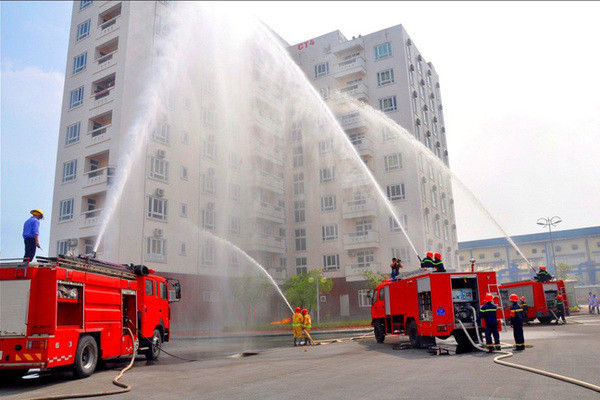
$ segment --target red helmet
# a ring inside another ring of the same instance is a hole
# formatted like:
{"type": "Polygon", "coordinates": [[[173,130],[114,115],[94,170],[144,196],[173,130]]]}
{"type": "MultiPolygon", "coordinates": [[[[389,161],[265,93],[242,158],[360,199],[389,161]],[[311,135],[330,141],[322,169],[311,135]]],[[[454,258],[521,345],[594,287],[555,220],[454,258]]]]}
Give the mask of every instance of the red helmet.
{"type": "Polygon", "coordinates": [[[486,297],[485,295],[484,299],[486,302],[490,302],[493,301],[494,297],[492,294],[486,294],[486,297]]]}
{"type": "Polygon", "coordinates": [[[440,259],[441,261],[441,254],[439,253],[435,253],[435,259],[440,259]]]}
{"type": "Polygon", "coordinates": [[[307,314],[308,310],[307,312],[307,309],[302,309],[302,314],[307,314]]]}
{"type": "Polygon", "coordinates": [[[300,307],[296,307],[295,310],[296,313],[301,312],[301,308],[300,307]]]}
{"type": "Polygon", "coordinates": [[[426,253],[427,257],[433,258],[433,253],[432,252],[428,252],[426,253]]]}
{"type": "Polygon", "coordinates": [[[511,294],[509,299],[512,301],[519,301],[519,299],[518,295],[514,294],[511,294]]]}
{"type": "Polygon", "coordinates": [[[540,270],[544,270],[545,272],[546,268],[545,266],[540,266],[539,268],[540,270]]]}
{"type": "Polygon", "coordinates": [[[523,301],[527,300],[526,299],[525,296],[522,296],[521,299],[523,301]]]}
{"type": "Polygon", "coordinates": [[[562,294],[561,296],[560,294],[556,296],[558,300],[559,299],[562,300],[563,299],[562,294]]]}

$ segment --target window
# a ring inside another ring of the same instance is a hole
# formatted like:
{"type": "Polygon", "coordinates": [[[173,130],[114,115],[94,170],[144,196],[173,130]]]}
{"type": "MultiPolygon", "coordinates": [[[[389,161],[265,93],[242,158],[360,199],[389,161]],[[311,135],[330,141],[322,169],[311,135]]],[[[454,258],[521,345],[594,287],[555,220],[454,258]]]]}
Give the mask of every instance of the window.
{"type": "Polygon", "coordinates": [[[74,200],[72,197],[71,199],[65,200],[60,201],[59,210],[59,221],[64,221],[73,219],[74,200]]]}
{"type": "Polygon", "coordinates": [[[391,141],[397,138],[395,134],[393,133],[389,127],[383,127],[382,130],[382,140],[384,143],[387,142],[391,141]]]}
{"type": "Polygon", "coordinates": [[[236,201],[239,201],[240,199],[241,190],[241,186],[238,184],[230,183],[229,186],[229,199],[236,201]]]}
{"type": "Polygon", "coordinates": [[[232,268],[238,268],[239,266],[239,259],[238,254],[233,252],[229,252],[228,263],[229,261],[229,267],[232,268]]]}
{"type": "Polygon", "coordinates": [[[370,299],[368,296],[369,290],[358,290],[358,299],[359,307],[370,307],[371,305],[370,299]]]}
{"type": "Polygon", "coordinates": [[[389,217],[389,220],[390,232],[393,233],[401,232],[403,227],[406,230],[408,227],[408,218],[406,214],[404,214],[399,217],[402,227],[400,226],[394,217],[389,217]]]}
{"type": "Polygon", "coordinates": [[[216,144],[214,140],[204,140],[203,143],[203,157],[211,160],[215,160],[216,158],[216,144]]]}
{"type": "Polygon", "coordinates": [[[432,88],[432,82],[431,77],[432,76],[428,75],[426,77],[426,82],[428,87],[431,88],[432,88]]]}
{"type": "Polygon", "coordinates": [[[572,250],[578,250],[578,245],[576,244],[574,244],[571,246],[572,250]]]}
{"type": "Polygon", "coordinates": [[[390,96],[392,97],[384,98],[379,100],[379,106],[381,111],[385,112],[389,112],[397,110],[397,107],[396,96],[390,96]]]}
{"type": "Polygon", "coordinates": [[[387,194],[388,198],[392,201],[403,200],[406,198],[405,194],[404,185],[403,183],[399,183],[401,184],[389,185],[387,187],[387,194]]]}
{"type": "Polygon", "coordinates": [[[537,254],[537,249],[535,248],[532,249],[532,254],[537,254]]]}
{"type": "Polygon", "coordinates": [[[187,210],[188,208],[186,203],[180,203],[180,216],[184,218],[187,218],[187,210]]]}
{"type": "Polygon", "coordinates": [[[394,81],[394,76],[393,69],[389,69],[389,70],[382,71],[378,73],[377,72],[377,76],[378,86],[382,86],[393,83],[394,81]]]}
{"type": "Polygon", "coordinates": [[[63,168],[62,183],[64,183],[76,180],[77,176],[77,161],[76,159],[64,163],[63,168]]]}
{"type": "Polygon", "coordinates": [[[165,221],[167,220],[167,207],[168,203],[166,199],[163,199],[155,197],[149,196],[148,199],[148,212],[147,217],[153,219],[165,221]]]}
{"type": "Polygon", "coordinates": [[[414,72],[411,70],[409,70],[409,81],[412,87],[413,85],[414,87],[414,72]]]}
{"type": "Polygon", "coordinates": [[[374,262],[374,252],[372,251],[359,251],[361,252],[357,252],[357,267],[362,268],[371,266],[369,265],[374,262]]]}
{"type": "Polygon", "coordinates": [[[159,123],[152,133],[152,139],[158,142],[164,143],[167,144],[170,142],[170,125],[165,122],[161,122],[163,123],[159,123]]]}
{"type": "Polygon", "coordinates": [[[434,233],[436,237],[441,237],[441,225],[439,220],[437,219],[436,218],[434,225],[435,229],[434,233]]]}
{"type": "Polygon", "coordinates": [[[180,242],[179,249],[179,254],[181,255],[185,255],[187,254],[186,243],[184,242],[180,242]]]}
{"type": "Polygon", "coordinates": [[[166,240],[159,238],[149,237],[147,238],[146,261],[166,261],[166,240]]]}
{"type": "Polygon", "coordinates": [[[214,231],[216,226],[215,222],[216,216],[214,210],[210,209],[203,209],[202,212],[202,228],[207,230],[214,231]]]}
{"type": "Polygon", "coordinates": [[[368,235],[369,231],[373,230],[372,220],[360,220],[355,222],[355,232],[356,236],[363,236],[368,235]]]}
{"type": "Polygon", "coordinates": [[[447,211],[446,201],[445,197],[442,197],[441,202],[441,209],[444,214],[448,212],[447,211]]]}
{"type": "Polygon", "coordinates": [[[80,10],[82,10],[89,6],[94,2],[90,0],[81,0],[80,3],[80,10]]]}
{"type": "Polygon", "coordinates": [[[410,44],[407,44],[406,47],[406,51],[407,59],[411,60],[411,49],[410,44]]]}
{"type": "Polygon", "coordinates": [[[69,145],[78,142],[80,137],[80,122],[76,122],[78,123],[71,125],[67,127],[65,145],[69,145]]]}
{"type": "Polygon", "coordinates": [[[72,109],[79,106],[83,104],[84,96],[84,87],[82,86],[70,92],[70,104],[69,109],[72,109]]]}
{"type": "Polygon", "coordinates": [[[495,258],[499,258],[500,257],[500,253],[499,252],[495,252],[494,255],[495,258]]]}
{"type": "Polygon", "coordinates": [[[69,244],[68,246],[69,240],[61,240],[57,242],[57,254],[59,255],[63,255],[68,254],[69,250],[69,244]]]}
{"type": "Polygon", "coordinates": [[[203,293],[203,302],[217,302],[217,292],[205,291],[203,293]]]}
{"type": "Polygon", "coordinates": [[[90,30],[91,21],[89,18],[88,20],[82,23],[77,26],[77,32],[76,41],[79,41],[89,36],[90,30]]]}
{"type": "Polygon", "coordinates": [[[323,269],[324,271],[328,271],[339,270],[339,254],[331,254],[327,255],[323,255],[323,269]]]}
{"type": "Polygon", "coordinates": [[[555,248],[556,252],[560,252],[562,251],[562,247],[560,246],[555,246],[555,248]]]}
{"type": "Polygon", "coordinates": [[[436,191],[434,187],[431,192],[431,200],[433,207],[437,208],[438,207],[438,203],[437,190],[436,191]]]}
{"type": "Polygon", "coordinates": [[[425,182],[421,182],[421,187],[422,199],[423,201],[427,201],[427,190],[425,182]]]}
{"type": "Polygon", "coordinates": [[[163,181],[168,182],[168,172],[169,168],[168,162],[160,158],[154,157],[150,157],[149,170],[149,178],[157,179],[163,181]]]}
{"type": "Polygon", "coordinates": [[[424,218],[425,232],[428,233],[430,232],[430,221],[429,214],[427,212],[424,214],[424,218]]]}
{"type": "Polygon", "coordinates": [[[375,59],[377,60],[387,58],[392,56],[391,42],[386,42],[386,43],[376,46],[375,47],[375,59]]]}
{"type": "Polygon", "coordinates": [[[294,201],[294,222],[297,223],[305,222],[305,202],[306,201],[303,200],[299,201],[294,201]]]}
{"type": "Polygon", "coordinates": [[[299,195],[304,194],[304,173],[293,174],[293,191],[294,195],[299,195]]]}
{"type": "Polygon", "coordinates": [[[315,65],[314,70],[315,74],[315,78],[318,78],[329,74],[329,62],[319,64],[315,65]]]}
{"type": "Polygon", "coordinates": [[[418,112],[418,108],[417,99],[414,97],[411,98],[412,109],[415,114],[419,113],[418,112]]]}
{"type": "Polygon", "coordinates": [[[86,69],[87,61],[87,52],[85,52],[81,54],[75,57],[74,56],[73,67],[73,75],[85,70],[86,69]]]}
{"type": "Polygon", "coordinates": [[[321,210],[322,212],[326,212],[335,211],[337,208],[336,200],[336,196],[334,195],[327,195],[321,197],[321,210]]]}
{"type": "Polygon", "coordinates": [[[320,181],[321,183],[325,183],[334,181],[334,171],[335,173],[334,167],[330,167],[332,168],[321,168],[320,171],[320,181]]]}
{"type": "Polygon", "coordinates": [[[425,99],[425,90],[423,86],[419,86],[419,94],[422,99],[425,99]]]}
{"type": "Polygon", "coordinates": [[[146,295],[149,296],[153,296],[154,292],[154,286],[153,281],[149,280],[146,280],[146,295]]]}
{"type": "Polygon", "coordinates": [[[298,141],[302,140],[302,123],[300,122],[296,122],[292,124],[291,131],[291,137],[292,141],[298,141]]]}
{"type": "Polygon", "coordinates": [[[186,180],[188,180],[188,168],[183,166],[181,168],[181,179],[186,180]]]}
{"type": "Polygon", "coordinates": [[[210,242],[207,242],[206,244],[202,246],[201,255],[201,263],[208,266],[213,265],[215,260],[215,249],[214,245],[210,242]]]}
{"type": "Polygon", "coordinates": [[[392,154],[384,156],[384,167],[386,172],[387,172],[400,169],[402,167],[402,163],[401,154],[399,153],[394,153],[396,154],[392,154]]]}
{"type": "Polygon", "coordinates": [[[295,258],[296,271],[296,275],[299,275],[308,273],[307,262],[307,258],[305,257],[295,258]]]}
{"type": "Polygon", "coordinates": [[[328,225],[322,226],[322,241],[326,241],[337,240],[338,238],[338,225],[336,224],[331,224],[333,225],[328,225]]]}
{"type": "Polygon", "coordinates": [[[229,219],[229,229],[230,233],[235,234],[241,234],[241,218],[239,217],[230,216],[229,219]]]}
{"type": "Polygon", "coordinates": [[[417,64],[417,70],[420,75],[424,74],[423,73],[423,71],[421,61],[418,61],[417,64]]]}
{"type": "Polygon", "coordinates": [[[318,143],[319,153],[321,156],[325,154],[331,153],[332,151],[333,146],[332,139],[328,139],[328,140],[321,141],[318,143]]]}
{"type": "Polygon", "coordinates": [[[323,100],[328,100],[330,97],[330,88],[328,87],[324,88],[319,89],[319,92],[323,100]]]}
{"type": "Polygon", "coordinates": [[[298,251],[306,251],[307,248],[306,243],[306,230],[305,228],[301,228],[299,229],[295,229],[295,250],[298,251]]]}
{"type": "Polygon", "coordinates": [[[449,239],[450,241],[449,227],[446,223],[444,226],[444,239],[448,241],[449,239]]]}
{"type": "Polygon", "coordinates": [[[215,176],[212,174],[203,174],[202,177],[202,182],[203,184],[202,189],[204,193],[210,194],[214,194],[216,193],[215,184],[215,176]]]}
{"type": "Polygon", "coordinates": [[[485,254],[481,253],[480,253],[478,258],[481,259],[479,260],[485,259],[485,254]]]}
{"type": "MultiPolygon", "coordinates": [[[[415,127],[415,135],[416,139],[420,141],[421,139],[421,132],[420,125],[416,124],[415,127]]],[[[422,162],[422,160],[419,161],[422,162]]]]}
{"type": "Polygon", "coordinates": [[[424,110],[422,110],[422,116],[424,124],[427,126],[429,125],[429,120],[427,112],[424,110]]]}
{"type": "Polygon", "coordinates": [[[303,166],[303,150],[302,146],[298,146],[293,148],[292,159],[294,168],[301,167],[303,166]]]}

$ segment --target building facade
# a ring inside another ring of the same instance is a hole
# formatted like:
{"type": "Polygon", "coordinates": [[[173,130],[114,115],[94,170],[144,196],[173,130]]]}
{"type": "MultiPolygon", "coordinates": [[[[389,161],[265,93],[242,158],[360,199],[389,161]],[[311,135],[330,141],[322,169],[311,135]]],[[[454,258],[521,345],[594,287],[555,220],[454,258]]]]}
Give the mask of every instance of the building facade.
{"type": "MultiPolygon", "coordinates": [[[[522,252],[536,269],[540,266],[545,266],[552,275],[557,275],[557,266],[563,264],[569,267],[565,271],[566,277],[577,281],[578,286],[598,285],[600,281],[600,227],[584,228],[552,232],[552,242],[549,233],[542,233],[512,236],[513,240],[522,252]]],[[[508,242],[505,238],[494,238],[490,239],[462,242],[459,243],[459,253],[460,267],[463,271],[471,269],[471,258],[475,259],[475,270],[493,270],[497,272],[499,282],[510,282],[530,279],[535,275],[526,262],[508,242]]]]}

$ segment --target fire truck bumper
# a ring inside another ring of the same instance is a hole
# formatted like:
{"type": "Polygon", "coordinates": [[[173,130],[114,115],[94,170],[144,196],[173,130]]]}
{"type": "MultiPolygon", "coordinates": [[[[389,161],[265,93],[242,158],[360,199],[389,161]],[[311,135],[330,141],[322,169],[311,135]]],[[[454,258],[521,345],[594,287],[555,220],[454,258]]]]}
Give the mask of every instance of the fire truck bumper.
{"type": "Polygon", "coordinates": [[[26,368],[30,369],[33,368],[37,368],[44,369],[46,365],[46,363],[42,362],[25,362],[23,363],[0,363],[0,370],[7,369],[21,369],[26,368]]]}

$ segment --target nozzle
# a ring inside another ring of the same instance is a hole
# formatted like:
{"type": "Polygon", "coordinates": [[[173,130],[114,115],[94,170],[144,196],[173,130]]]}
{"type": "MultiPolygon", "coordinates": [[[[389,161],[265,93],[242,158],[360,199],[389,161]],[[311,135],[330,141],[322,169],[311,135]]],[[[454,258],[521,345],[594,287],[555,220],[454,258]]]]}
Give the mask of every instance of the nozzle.
{"type": "Polygon", "coordinates": [[[91,256],[90,258],[95,259],[96,257],[97,252],[96,251],[92,251],[91,256]]]}

